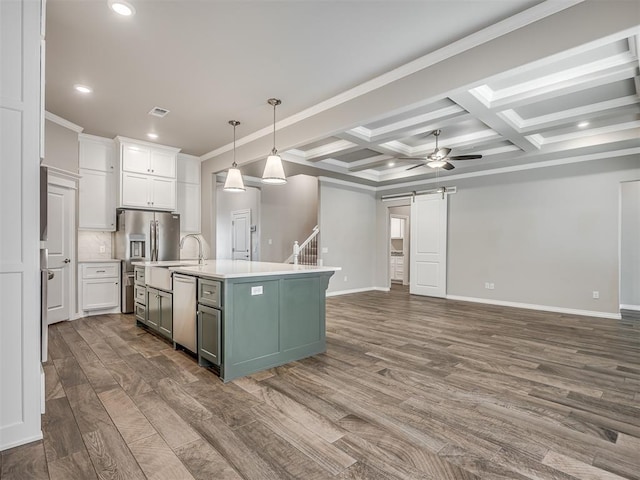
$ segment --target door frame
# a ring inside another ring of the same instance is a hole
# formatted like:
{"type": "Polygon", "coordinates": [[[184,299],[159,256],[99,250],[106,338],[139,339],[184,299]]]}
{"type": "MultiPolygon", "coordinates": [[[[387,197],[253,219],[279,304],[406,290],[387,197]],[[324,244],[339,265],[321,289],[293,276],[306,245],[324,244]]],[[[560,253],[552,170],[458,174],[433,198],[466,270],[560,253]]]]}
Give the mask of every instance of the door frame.
{"type": "MultiPolygon", "coordinates": [[[[386,287],[388,292],[390,290],[392,285],[390,268],[391,248],[391,244],[390,240],[391,236],[391,218],[392,214],[390,209],[397,207],[411,206],[412,200],[411,195],[406,197],[403,197],[389,201],[386,205],[385,249],[385,255],[386,287]]],[[[411,276],[410,265],[405,262],[406,276],[410,281],[411,276]]],[[[411,235],[406,230],[406,224],[405,226],[405,234],[411,235]]],[[[404,280],[402,285],[405,285],[404,280]]]]}
{"type": "Polygon", "coordinates": [[[234,216],[237,214],[248,214],[249,219],[248,228],[248,232],[247,238],[249,242],[249,261],[253,261],[253,249],[251,232],[252,218],[252,214],[251,209],[240,209],[238,210],[234,210],[230,212],[231,226],[231,249],[232,247],[231,255],[231,259],[234,260],[234,233],[235,229],[234,224],[234,216]]]}
{"type": "Polygon", "coordinates": [[[78,184],[81,176],[72,172],[49,166],[42,164],[48,168],[48,185],[52,185],[73,191],[73,202],[68,231],[71,242],[70,250],[69,279],[68,292],[69,290],[69,320],[79,319],[77,302],[78,296],[77,292],[78,288],[77,281],[77,231],[76,227],[78,204],[78,184]]]}
{"type": "MultiPolygon", "coordinates": [[[[397,218],[405,220],[403,235],[403,248],[404,272],[402,280],[402,285],[405,286],[409,285],[410,277],[410,262],[408,261],[410,258],[408,245],[410,244],[410,237],[411,233],[408,227],[410,224],[410,215],[406,215],[391,213],[391,208],[406,206],[410,207],[411,203],[406,204],[408,205],[394,205],[388,207],[388,214],[389,230],[388,234],[389,244],[388,246],[389,250],[388,257],[391,258],[390,252],[391,248],[390,246],[391,240],[391,218],[397,218]]],[[[390,271],[388,269],[389,283],[393,283],[391,279],[390,271]]]]}

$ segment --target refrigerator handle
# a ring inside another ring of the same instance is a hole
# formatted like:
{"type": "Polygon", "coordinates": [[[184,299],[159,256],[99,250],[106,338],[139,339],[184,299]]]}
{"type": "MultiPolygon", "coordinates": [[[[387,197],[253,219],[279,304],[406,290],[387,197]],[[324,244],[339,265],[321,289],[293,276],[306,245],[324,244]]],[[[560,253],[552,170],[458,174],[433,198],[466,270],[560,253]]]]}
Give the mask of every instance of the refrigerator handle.
{"type": "Polygon", "coordinates": [[[155,243],[156,237],[155,239],[154,224],[154,220],[151,220],[150,223],[149,239],[150,245],[150,261],[155,261],[155,243]]]}
{"type": "Polygon", "coordinates": [[[155,248],[155,260],[158,261],[159,255],[158,241],[159,237],[159,221],[155,219],[155,230],[154,228],[155,234],[155,242],[154,240],[155,248]]]}

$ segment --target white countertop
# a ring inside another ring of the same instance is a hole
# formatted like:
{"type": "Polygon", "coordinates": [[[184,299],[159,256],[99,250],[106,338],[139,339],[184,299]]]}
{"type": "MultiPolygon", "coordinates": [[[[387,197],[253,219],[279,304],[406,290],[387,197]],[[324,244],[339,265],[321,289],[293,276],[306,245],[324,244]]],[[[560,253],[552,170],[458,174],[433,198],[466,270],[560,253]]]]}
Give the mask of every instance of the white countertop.
{"type": "MultiPolygon", "coordinates": [[[[280,263],[258,262],[239,260],[206,260],[204,265],[197,265],[197,260],[195,266],[184,266],[183,262],[178,266],[169,267],[169,270],[178,273],[218,279],[254,277],[262,276],[277,275],[299,274],[319,272],[334,272],[342,269],[339,267],[319,266],[311,265],[299,265],[280,263]]],[[[154,262],[158,264],[163,262],[154,262]]]]}
{"type": "MultiPolygon", "coordinates": [[[[133,261],[130,263],[134,266],[141,266],[150,267],[154,266],[161,267],[171,267],[193,265],[197,265],[199,260],[195,260],[181,260],[159,261],[133,261]]],[[[207,262],[212,262],[210,261],[204,261],[207,262]]]]}
{"type": "Polygon", "coordinates": [[[83,260],[78,260],[78,263],[119,263],[122,261],[119,259],[81,259],[83,260]]]}

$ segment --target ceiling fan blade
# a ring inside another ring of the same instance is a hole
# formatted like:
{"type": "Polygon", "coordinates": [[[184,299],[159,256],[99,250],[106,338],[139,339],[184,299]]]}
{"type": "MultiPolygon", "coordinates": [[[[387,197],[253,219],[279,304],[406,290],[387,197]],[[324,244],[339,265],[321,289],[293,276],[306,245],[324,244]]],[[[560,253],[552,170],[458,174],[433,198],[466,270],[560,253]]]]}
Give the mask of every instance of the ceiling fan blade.
{"type": "Polygon", "coordinates": [[[453,164],[446,162],[441,168],[445,170],[451,170],[455,168],[453,164]]]}
{"type": "Polygon", "coordinates": [[[418,161],[425,162],[425,157],[397,157],[398,160],[411,161],[418,161]]]}
{"type": "Polygon", "coordinates": [[[408,171],[419,167],[427,165],[424,163],[421,164],[415,165],[406,169],[406,171],[408,171]]]}
{"type": "Polygon", "coordinates": [[[482,158],[482,155],[476,154],[478,155],[464,155],[452,156],[447,159],[451,160],[469,160],[478,159],[482,158]]]}

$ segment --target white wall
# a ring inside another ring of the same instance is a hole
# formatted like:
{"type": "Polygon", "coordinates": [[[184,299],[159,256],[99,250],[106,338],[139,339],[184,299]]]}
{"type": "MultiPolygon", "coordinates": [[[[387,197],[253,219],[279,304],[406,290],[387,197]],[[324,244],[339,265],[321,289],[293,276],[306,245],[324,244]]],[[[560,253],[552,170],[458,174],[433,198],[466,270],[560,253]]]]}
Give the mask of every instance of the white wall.
{"type": "Polygon", "coordinates": [[[329,293],[373,288],[376,269],[375,263],[377,239],[376,234],[376,202],[374,192],[328,182],[320,180],[319,204],[320,249],[327,248],[329,252],[320,254],[324,265],[342,267],[341,271],[336,272],[331,278],[328,289],[329,293]]]}
{"type": "Polygon", "coordinates": [[[621,188],[621,258],[620,287],[620,300],[621,308],[632,308],[640,310],[640,181],[622,183],[621,188]]]}
{"type": "Polygon", "coordinates": [[[0,76],[0,201],[1,220],[0,225],[0,450],[26,443],[42,438],[41,427],[40,302],[39,247],[39,187],[40,141],[40,2],[36,0],[0,2],[0,41],[2,45],[0,76]]]}

